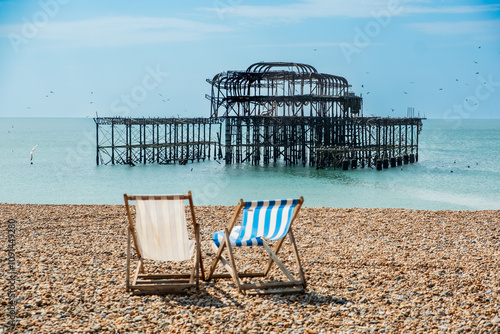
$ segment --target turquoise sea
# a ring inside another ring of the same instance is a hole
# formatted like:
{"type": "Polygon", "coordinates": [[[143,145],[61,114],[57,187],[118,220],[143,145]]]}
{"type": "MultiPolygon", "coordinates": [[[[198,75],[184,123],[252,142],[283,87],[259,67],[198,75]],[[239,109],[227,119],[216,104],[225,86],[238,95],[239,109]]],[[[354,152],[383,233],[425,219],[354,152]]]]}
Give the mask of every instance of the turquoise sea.
{"type": "Polygon", "coordinates": [[[56,118],[0,118],[0,203],[64,204],[123,204],[123,193],[184,193],[191,189],[195,205],[235,205],[240,198],[247,200],[284,198],[304,196],[306,207],[336,207],[389,208],[473,210],[488,209],[500,209],[500,120],[425,120],[420,138],[419,162],[381,171],[366,168],[345,171],[331,169],[317,170],[313,167],[231,165],[210,161],[190,163],[186,165],[96,166],[95,125],[92,119],[56,118]],[[30,161],[30,152],[34,146],[33,165],[30,161]]]}

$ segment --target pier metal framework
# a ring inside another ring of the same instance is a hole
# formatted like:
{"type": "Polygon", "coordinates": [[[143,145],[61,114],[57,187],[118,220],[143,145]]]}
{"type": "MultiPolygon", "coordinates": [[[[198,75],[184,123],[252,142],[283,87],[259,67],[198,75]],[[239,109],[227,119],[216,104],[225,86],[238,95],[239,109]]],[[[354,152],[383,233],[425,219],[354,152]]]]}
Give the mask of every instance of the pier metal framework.
{"type": "Polygon", "coordinates": [[[392,118],[370,117],[359,117],[345,120],[344,125],[346,132],[344,145],[337,144],[320,146],[316,148],[316,167],[321,168],[327,166],[340,167],[344,169],[362,167],[375,167],[379,170],[385,168],[394,167],[418,161],[418,147],[419,135],[422,129],[422,118],[392,118]]]}
{"type": "Polygon", "coordinates": [[[388,162],[414,162],[418,157],[418,138],[422,125],[421,118],[394,118],[362,117],[362,98],[349,91],[350,86],[344,77],[320,73],[311,65],[292,63],[274,62],[272,63],[256,63],[250,66],[244,71],[229,71],[217,74],[211,80],[207,80],[211,85],[211,96],[207,96],[211,101],[211,117],[225,119],[225,163],[237,163],[248,162],[255,164],[275,162],[280,159],[291,165],[300,164],[321,167],[330,166],[347,168],[352,167],[376,166],[382,168],[388,166],[388,162]]]}
{"type": "Polygon", "coordinates": [[[347,168],[368,167],[387,168],[390,161],[391,167],[418,160],[418,138],[422,126],[421,119],[415,118],[389,118],[367,117],[343,118],[315,117],[270,117],[260,116],[244,117],[230,116],[225,118],[225,160],[227,164],[248,162],[252,164],[266,164],[282,160],[289,165],[294,165],[298,164],[314,166],[320,168],[328,166],[347,168]]]}
{"type": "Polygon", "coordinates": [[[99,117],[94,119],[96,126],[97,155],[96,160],[97,165],[102,164],[130,164],[130,165],[151,163],[168,164],[178,163],[185,164],[189,161],[203,161],[211,157],[215,159],[222,154],[220,143],[221,121],[216,119],[204,118],[133,118],[111,117],[99,117]]]}
{"type": "Polygon", "coordinates": [[[211,100],[211,118],[234,116],[242,117],[255,116],[265,116],[284,117],[288,116],[331,117],[350,117],[360,114],[363,99],[349,92],[349,85],[346,79],[342,77],[328,74],[318,73],[316,69],[310,65],[294,63],[273,62],[269,63],[257,63],[248,67],[246,71],[228,71],[215,75],[213,79],[206,79],[212,86],[211,95],[206,97],[211,100]]]}
{"type": "Polygon", "coordinates": [[[350,86],[344,77],[319,73],[311,65],[292,63],[273,62],[253,64],[244,71],[231,71],[220,73],[207,81],[211,84],[211,95],[206,96],[211,102],[210,118],[96,118],[97,146],[97,164],[177,163],[181,164],[208,159],[224,159],[227,164],[239,163],[268,164],[283,161],[288,165],[307,165],[322,168],[330,166],[343,168],[374,167],[382,169],[418,161],[418,143],[423,118],[415,117],[414,112],[403,118],[364,117],[362,113],[362,98],[349,91],[350,86]]]}

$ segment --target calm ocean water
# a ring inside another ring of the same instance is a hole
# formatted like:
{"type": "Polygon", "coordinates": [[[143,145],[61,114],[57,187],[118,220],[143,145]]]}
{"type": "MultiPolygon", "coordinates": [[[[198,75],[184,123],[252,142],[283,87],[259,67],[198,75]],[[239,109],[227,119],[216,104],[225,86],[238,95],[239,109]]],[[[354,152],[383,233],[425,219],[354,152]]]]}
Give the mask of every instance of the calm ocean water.
{"type": "Polygon", "coordinates": [[[313,167],[226,165],[211,161],[189,163],[185,165],[95,166],[95,125],[92,119],[26,118],[0,118],[0,164],[2,175],[0,182],[0,203],[64,204],[123,204],[123,193],[182,193],[192,190],[195,205],[235,205],[239,199],[268,199],[304,196],[306,207],[373,207],[390,208],[474,210],[483,209],[500,209],[500,120],[463,120],[451,122],[440,120],[425,120],[420,138],[419,159],[417,163],[380,171],[366,168],[346,171],[329,169],[317,170],[313,167]],[[30,164],[30,150],[38,144],[33,155],[33,164],[30,164]]]}

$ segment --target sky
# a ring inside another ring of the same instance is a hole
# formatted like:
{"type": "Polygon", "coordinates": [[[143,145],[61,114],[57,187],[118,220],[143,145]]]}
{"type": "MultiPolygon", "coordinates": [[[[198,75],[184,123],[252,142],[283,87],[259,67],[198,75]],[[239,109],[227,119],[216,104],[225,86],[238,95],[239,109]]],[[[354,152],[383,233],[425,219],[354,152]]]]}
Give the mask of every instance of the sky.
{"type": "Polygon", "coordinates": [[[364,116],[405,117],[409,106],[415,108],[415,114],[422,117],[453,120],[500,118],[500,2],[475,0],[315,0],[266,1],[262,0],[193,0],[175,1],[153,0],[138,1],[100,0],[0,0],[0,117],[81,117],[110,116],[133,117],[209,117],[211,103],[206,97],[212,90],[207,80],[227,70],[244,70],[253,63],[268,61],[304,63],[314,66],[318,72],[345,77],[352,86],[351,91],[363,97],[364,116]]]}

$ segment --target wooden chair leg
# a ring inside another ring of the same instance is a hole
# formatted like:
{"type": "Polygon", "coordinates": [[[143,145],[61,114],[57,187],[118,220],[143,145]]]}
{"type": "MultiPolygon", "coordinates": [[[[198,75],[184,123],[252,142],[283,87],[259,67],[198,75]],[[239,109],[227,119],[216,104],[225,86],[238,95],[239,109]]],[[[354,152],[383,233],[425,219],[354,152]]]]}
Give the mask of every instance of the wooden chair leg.
{"type": "Polygon", "coordinates": [[[129,292],[130,290],[130,261],[131,243],[131,236],[130,229],[127,229],[128,231],[127,253],[126,275],[126,291],[129,292]]]}
{"type": "Polygon", "coordinates": [[[298,268],[301,282],[302,282],[304,288],[306,287],[306,283],[305,276],[303,270],[298,252],[297,246],[295,240],[292,230],[290,230],[288,234],[296,260],[296,264],[298,268]]]}
{"type": "Polygon", "coordinates": [[[139,273],[144,273],[143,271],[141,272],[142,264],[143,260],[141,259],[139,259],[139,262],[136,269],[133,281],[133,283],[132,283],[134,286],[137,285],[137,281],[138,279],[139,273]]]}
{"type": "Polygon", "coordinates": [[[272,259],[289,280],[293,283],[298,283],[290,272],[285,266],[282,262],[272,250],[268,244],[264,239],[263,241],[263,245],[266,250],[272,259]]]}
{"type": "Polygon", "coordinates": [[[215,260],[212,263],[212,267],[211,265],[210,271],[207,278],[206,279],[207,281],[211,280],[212,277],[216,269],[218,263],[221,259],[222,254],[224,249],[226,245],[226,238],[224,238],[221,244],[218,248],[218,249],[215,260]]]}
{"type": "MultiPolygon", "coordinates": [[[[272,259],[273,258],[270,258],[266,267],[264,270],[264,275],[267,276],[271,269],[274,262],[272,259]]],[[[273,252],[277,255],[284,241],[284,238],[283,238],[279,240],[275,246],[273,252]]]]}
{"type": "Polygon", "coordinates": [[[241,292],[241,288],[240,281],[236,267],[233,254],[232,248],[229,239],[229,234],[227,229],[225,229],[224,234],[225,232],[225,237],[228,251],[229,255],[230,263],[232,270],[232,274],[233,280],[239,292],[241,292]]]}
{"type": "MultiPolygon", "coordinates": [[[[203,261],[201,250],[200,235],[200,225],[198,222],[196,225],[197,228],[196,233],[195,239],[196,237],[196,247],[198,258],[198,266],[200,272],[201,270],[201,277],[204,281],[205,279],[205,274],[204,270],[203,261]]],[[[198,280],[199,278],[199,273],[198,275],[198,280]]]]}

